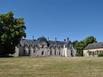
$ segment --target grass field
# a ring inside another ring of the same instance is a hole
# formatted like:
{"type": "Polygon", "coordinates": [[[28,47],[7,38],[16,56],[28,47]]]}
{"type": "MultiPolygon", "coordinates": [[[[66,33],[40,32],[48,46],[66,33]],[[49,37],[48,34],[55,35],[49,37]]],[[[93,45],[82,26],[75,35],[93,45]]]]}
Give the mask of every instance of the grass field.
{"type": "Polygon", "coordinates": [[[56,57],[41,57],[37,58],[29,57],[21,57],[17,58],[0,58],[0,77],[103,77],[103,58],[78,58],[74,57],[74,58],[56,57]]]}

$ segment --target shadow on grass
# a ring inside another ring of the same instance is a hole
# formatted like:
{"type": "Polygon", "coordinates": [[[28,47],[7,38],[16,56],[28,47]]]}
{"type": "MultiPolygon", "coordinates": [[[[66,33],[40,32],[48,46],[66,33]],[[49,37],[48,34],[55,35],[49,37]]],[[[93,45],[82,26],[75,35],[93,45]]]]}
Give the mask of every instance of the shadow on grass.
{"type": "Polygon", "coordinates": [[[13,58],[15,56],[1,56],[0,54],[0,58],[13,58]]]}

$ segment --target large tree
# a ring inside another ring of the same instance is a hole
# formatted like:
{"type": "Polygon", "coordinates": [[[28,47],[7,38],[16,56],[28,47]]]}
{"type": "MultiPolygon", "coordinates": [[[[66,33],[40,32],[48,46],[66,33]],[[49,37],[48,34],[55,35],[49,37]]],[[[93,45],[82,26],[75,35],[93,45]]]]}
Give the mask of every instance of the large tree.
{"type": "Polygon", "coordinates": [[[82,41],[75,41],[74,40],[73,45],[76,50],[76,55],[79,56],[83,56],[83,50],[85,46],[84,42],[82,41]]]}
{"type": "Polygon", "coordinates": [[[85,43],[85,47],[86,46],[91,43],[97,42],[95,37],[93,36],[89,36],[87,37],[82,41],[85,43]]]}
{"type": "Polygon", "coordinates": [[[26,29],[25,25],[24,24],[24,19],[22,18],[15,18],[12,12],[9,12],[5,14],[0,14],[0,56],[7,56],[7,55],[15,53],[15,46],[19,44],[21,39],[24,37],[26,37],[25,29],[26,29]]]}

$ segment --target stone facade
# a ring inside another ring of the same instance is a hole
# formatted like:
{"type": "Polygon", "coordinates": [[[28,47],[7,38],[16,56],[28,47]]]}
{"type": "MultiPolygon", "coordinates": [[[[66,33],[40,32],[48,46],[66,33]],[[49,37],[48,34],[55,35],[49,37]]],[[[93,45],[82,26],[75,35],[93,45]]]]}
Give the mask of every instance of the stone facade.
{"type": "Polygon", "coordinates": [[[14,55],[17,56],[65,56],[66,57],[75,56],[76,52],[76,51],[73,47],[71,41],[67,40],[69,41],[52,41],[48,40],[44,37],[41,37],[36,40],[29,40],[25,39],[21,40],[20,44],[16,47],[15,46],[15,51],[16,51],[14,55]]]}

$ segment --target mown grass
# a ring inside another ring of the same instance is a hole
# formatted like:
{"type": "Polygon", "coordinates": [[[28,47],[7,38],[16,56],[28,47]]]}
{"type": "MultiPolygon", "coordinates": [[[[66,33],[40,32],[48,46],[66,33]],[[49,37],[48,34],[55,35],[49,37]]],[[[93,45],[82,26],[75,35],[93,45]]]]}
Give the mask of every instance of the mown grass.
{"type": "Polygon", "coordinates": [[[0,77],[103,77],[103,58],[96,58],[92,57],[91,59],[91,57],[87,58],[80,58],[76,57],[72,58],[68,57],[69,58],[61,57],[37,57],[39,58],[35,57],[19,57],[17,58],[0,58],[0,77]]]}

